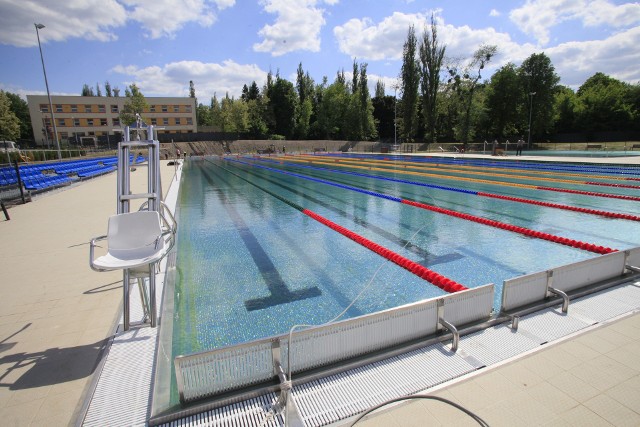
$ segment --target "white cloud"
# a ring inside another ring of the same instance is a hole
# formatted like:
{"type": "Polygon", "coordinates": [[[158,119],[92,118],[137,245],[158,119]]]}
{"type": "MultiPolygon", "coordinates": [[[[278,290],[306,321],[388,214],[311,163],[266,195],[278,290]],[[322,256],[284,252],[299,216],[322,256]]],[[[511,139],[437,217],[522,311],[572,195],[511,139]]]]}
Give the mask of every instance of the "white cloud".
{"type": "Polygon", "coordinates": [[[640,82],[640,51],[638,47],[640,43],[640,27],[635,27],[629,30],[621,32],[603,40],[563,43],[544,51],[550,58],[558,74],[562,79],[561,83],[575,88],[583,83],[596,72],[602,72],[614,78],[628,82],[640,82]]]}
{"type": "Polygon", "coordinates": [[[33,23],[43,23],[46,27],[39,32],[42,43],[49,40],[62,41],[77,37],[93,40],[104,41],[111,41],[118,38],[111,30],[125,24],[126,20],[125,8],[115,0],[68,0],[52,3],[45,0],[1,0],[0,5],[0,43],[22,47],[29,47],[38,45],[33,23]]]}
{"type": "Polygon", "coordinates": [[[333,31],[338,43],[340,51],[352,57],[373,60],[396,59],[401,58],[403,45],[406,39],[410,25],[414,25],[417,32],[421,32],[423,26],[430,17],[423,14],[406,14],[399,12],[394,12],[391,16],[384,18],[380,23],[376,24],[367,18],[357,19],[352,19],[340,26],[336,26],[333,31]]]}
{"type": "MultiPolygon", "coordinates": [[[[129,8],[128,15],[130,19],[140,22],[150,38],[154,39],[159,38],[164,36],[171,37],[186,24],[190,22],[195,22],[204,27],[212,26],[216,19],[215,11],[212,3],[204,0],[119,0],[129,8]]],[[[228,2],[221,3],[226,6],[228,2]]]]}
{"type": "Polygon", "coordinates": [[[140,23],[150,38],[171,37],[189,22],[195,22],[204,27],[214,24],[216,17],[216,11],[235,5],[235,0],[63,0],[54,2],[50,0],[1,0],[0,5],[0,43],[20,47],[29,47],[37,45],[33,26],[34,22],[42,23],[47,26],[41,33],[41,41],[63,41],[74,38],[81,38],[106,42],[116,40],[115,28],[123,27],[129,21],[136,21],[140,23]]]}
{"type": "MultiPolygon", "coordinates": [[[[273,25],[265,25],[257,34],[265,40],[252,46],[256,52],[270,52],[272,56],[280,56],[293,51],[306,50],[317,53],[320,49],[320,30],[326,22],[323,16],[325,10],[315,7],[321,2],[316,0],[261,0],[261,4],[266,12],[276,14],[277,18],[273,25]]],[[[325,0],[326,5],[336,4],[338,0],[325,0]]]]}
{"type": "Polygon", "coordinates": [[[640,2],[617,5],[607,0],[527,0],[526,4],[511,11],[509,17],[523,32],[534,37],[540,45],[546,45],[550,39],[550,29],[563,22],[571,20],[580,20],[585,27],[606,25],[616,28],[623,28],[640,23],[640,2]]]}
{"type": "Polygon", "coordinates": [[[491,10],[489,15],[492,17],[497,17],[501,16],[501,14],[498,10],[494,9],[491,10]]]}
{"type": "Polygon", "coordinates": [[[253,80],[261,87],[266,80],[267,72],[262,70],[255,64],[239,64],[231,60],[226,60],[221,63],[206,63],[198,61],[183,61],[168,63],[161,67],[153,66],[142,68],[132,65],[119,65],[113,68],[112,71],[132,78],[127,84],[135,83],[146,96],[188,96],[189,80],[194,82],[197,96],[200,102],[207,104],[209,99],[216,92],[219,98],[228,92],[230,96],[240,97],[243,84],[250,84],[253,80]]]}
{"type": "MultiPolygon", "coordinates": [[[[405,14],[396,12],[376,24],[367,19],[351,19],[341,26],[334,27],[334,33],[338,41],[340,51],[352,57],[364,60],[401,60],[403,47],[410,25],[414,25],[419,42],[425,25],[430,25],[430,14],[405,14]]],[[[492,44],[498,46],[498,55],[493,63],[499,63],[502,58],[508,58],[512,61],[522,60],[534,52],[534,46],[529,44],[520,45],[513,41],[508,33],[501,33],[490,27],[481,29],[474,29],[466,25],[458,27],[445,23],[443,19],[435,15],[439,42],[446,47],[446,55],[450,58],[469,58],[482,44],[492,44]]]]}

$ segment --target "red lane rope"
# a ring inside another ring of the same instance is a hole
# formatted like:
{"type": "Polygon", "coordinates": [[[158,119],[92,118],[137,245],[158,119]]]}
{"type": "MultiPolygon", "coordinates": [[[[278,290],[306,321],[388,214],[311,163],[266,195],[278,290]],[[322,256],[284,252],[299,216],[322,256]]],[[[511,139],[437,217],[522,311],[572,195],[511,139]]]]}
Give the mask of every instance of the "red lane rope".
{"type": "Polygon", "coordinates": [[[622,188],[639,189],[640,189],[640,186],[631,185],[627,184],[607,183],[599,182],[585,182],[585,184],[599,186],[606,186],[622,188]]]}
{"type": "Polygon", "coordinates": [[[574,190],[558,188],[537,186],[537,189],[550,191],[563,192],[577,194],[592,196],[611,198],[636,201],[640,201],[640,197],[620,195],[602,193],[574,190]]]}
{"type": "Polygon", "coordinates": [[[477,195],[480,196],[505,200],[542,206],[573,211],[590,214],[598,215],[606,217],[636,221],[640,221],[640,216],[628,214],[597,210],[595,209],[584,208],[568,205],[559,204],[528,199],[502,195],[482,192],[478,192],[477,195]]]}
{"type": "Polygon", "coordinates": [[[521,227],[471,215],[437,207],[414,201],[402,199],[401,203],[428,210],[491,226],[502,229],[522,234],[528,236],[550,241],[600,254],[605,254],[618,251],[610,248],[558,236],[521,227]]]}
{"type": "Polygon", "coordinates": [[[429,269],[401,255],[371,241],[362,236],[339,225],[307,209],[303,209],[301,212],[370,250],[402,267],[417,276],[450,293],[469,289],[468,288],[429,269]]]}

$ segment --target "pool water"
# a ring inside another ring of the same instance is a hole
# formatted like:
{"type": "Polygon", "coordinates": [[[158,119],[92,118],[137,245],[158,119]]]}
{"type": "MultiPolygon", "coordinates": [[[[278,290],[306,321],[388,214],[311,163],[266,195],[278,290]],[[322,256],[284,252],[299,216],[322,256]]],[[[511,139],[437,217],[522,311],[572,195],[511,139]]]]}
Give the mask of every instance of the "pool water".
{"type": "MultiPolygon", "coordinates": [[[[374,178],[383,177],[493,193],[609,211],[640,215],[639,202],[478,182],[483,179],[508,184],[521,183],[631,196],[640,196],[638,189],[588,186],[581,183],[592,180],[583,176],[574,178],[577,183],[539,181],[540,176],[513,167],[496,169],[493,163],[457,163],[458,171],[437,170],[440,177],[405,175],[403,168],[388,172],[377,171],[369,160],[357,160],[350,166],[365,165],[373,170],[267,159],[235,158],[209,158],[188,160],[183,170],[178,207],[177,279],[175,283],[172,356],[211,349],[287,332],[294,324],[323,324],[342,312],[362,292],[342,318],[353,317],[444,294],[446,292],[298,211],[295,206],[303,207],[451,279],[470,288],[490,283],[497,285],[495,307],[498,311],[503,280],[598,256],[598,254],[425,210],[333,185],[326,182],[369,190],[620,250],[637,246],[640,241],[640,222],[567,211],[374,178]]],[[[636,176],[636,167],[614,172],[612,177],[636,176]]],[[[601,176],[607,170],[595,168],[595,172],[579,172],[601,176]]],[[[562,173],[547,170],[546,178],[562,173]]],[[[634,181],[610,181],[634,185],[634,181]]]]}

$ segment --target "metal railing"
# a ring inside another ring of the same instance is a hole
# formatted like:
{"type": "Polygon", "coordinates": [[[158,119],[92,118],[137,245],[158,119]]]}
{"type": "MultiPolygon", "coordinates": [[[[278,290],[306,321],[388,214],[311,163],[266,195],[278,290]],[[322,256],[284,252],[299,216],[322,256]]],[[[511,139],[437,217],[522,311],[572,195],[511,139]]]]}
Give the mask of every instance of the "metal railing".
{"type": "Polygon", "coordinates": [[[586,287],[604,281],[620,277],[627,271],[634,271],[629,266],[640,266],[640,246],[629,250],[615,252],[548,270],[522,276],[503,281],[502,300],[501,308],[505,312],[512,311],[530,304],[542,301],[553,294],[563,298],[563,311],[568,310],[568,298],[566,294],[577,289],[586,287]]]}
{"type": "MultiPolygon", "coordinates": [[[[338,322],[291,333],[291,371],[295,374],[328,366],[336,363],[435,335],[443,329],[443,324],[452,326],[488,320],[491,315],[494,291],[494,284],[484,286],[338,322]]],[[[194,354],[175,357],[174,363],[180,400],[184,403],[260,384],[277,384],[279,369],[289,366],[289,334],[277,336],[194,354]]],[[[458,340],[454,334],[454,351],[458,340]]]]}

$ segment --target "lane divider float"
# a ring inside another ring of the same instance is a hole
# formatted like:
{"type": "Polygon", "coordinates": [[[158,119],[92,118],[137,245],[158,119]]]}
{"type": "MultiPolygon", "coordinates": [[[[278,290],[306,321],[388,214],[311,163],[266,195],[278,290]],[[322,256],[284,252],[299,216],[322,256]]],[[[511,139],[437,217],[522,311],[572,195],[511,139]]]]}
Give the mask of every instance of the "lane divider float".
{"type": "MultiPolygon", "coordinates": [[[[636,215],[599,210],[549,202],[540,201],[512,196],[506,196],[492,193],[462,189],[454,187],[442,186],[434,184],[430,184],[414,181],[400,179],[355,172],[330,169],[306,165],[293,165],[297,167],[336,173],[363,177],[424,187],[447,191],[457,192],[484,197],[499,199],[509,201],[553,208],[618,219],[622,219],[640,222],[640,216],[636,215]]],[[[278,163],[282,163],[277,161],[261,159],[263,161],[278,163]]]]}
{"type": "Polygon", "coordinates": [[[443,214],[463,219],[517,233],[524,235],[541,239],[599,254],[607,254],[618,250],[602,246],[554,235],[549,233],[541,232],[522,227],[509,224],[447,209],[407,199],[403,199],[398,197],[333,182],[321,179],[281,170],[265,166],[227,158],[226,160],[243,164],[252,167],[256,167],[312,181],[369,195],[443,214]]]}
{"type": "Polygon", "coordinates": [[[226,168],[221,168],[239,178],[292,207],[307,216],[326,226],[399,266],[407,270],[413,274],[445,291],[451,293],[467,290],[468,288],[395,252],[388,249],[334,222],[279,195],[233,172],[226,168]]]}

